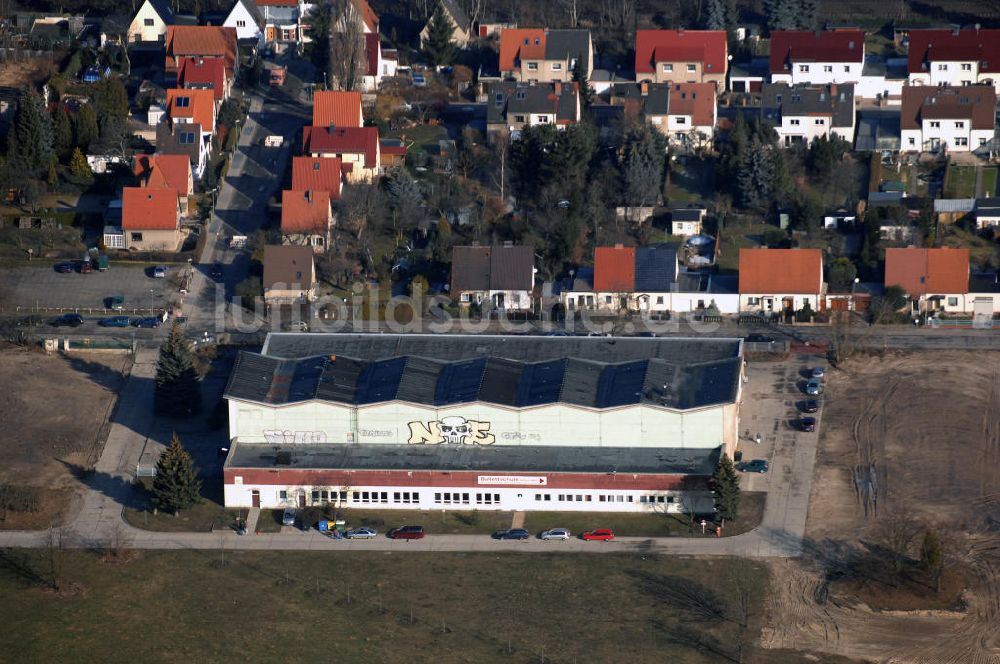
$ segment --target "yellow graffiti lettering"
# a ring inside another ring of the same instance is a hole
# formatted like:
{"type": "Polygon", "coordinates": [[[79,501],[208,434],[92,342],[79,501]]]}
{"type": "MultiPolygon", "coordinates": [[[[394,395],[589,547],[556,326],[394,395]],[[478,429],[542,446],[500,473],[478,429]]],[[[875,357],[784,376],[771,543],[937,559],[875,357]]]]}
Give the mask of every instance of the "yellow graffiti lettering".
{"type": "Polygon", "coordinates": [[[439,422],[435,421],[428,422],[426,426],[422,421],[414,421],[408,423],[410,434],[408,441],[409,444],[441,444],[445,442],[445,438],[441,435],[439,422]]]}
{"type": "Polygon", "coordinates": [[[482,422],[469,420],[468,424],[470,428],[470,435],[469,444],[480,445],[492,445],[495,441],[495,435],[489,433],[490,426],[490,422],[482,422]]]}

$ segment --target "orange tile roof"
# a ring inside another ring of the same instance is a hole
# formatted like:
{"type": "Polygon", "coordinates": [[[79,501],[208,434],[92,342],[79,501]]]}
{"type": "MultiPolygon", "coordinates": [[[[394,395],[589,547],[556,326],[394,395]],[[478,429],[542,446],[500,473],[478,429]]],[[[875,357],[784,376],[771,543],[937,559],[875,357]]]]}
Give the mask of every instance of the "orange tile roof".
{"type": "Polygon", "coordinates": [[[713,126],[716,106],[716,87],[714,83],[679,83],[670,87],[669,98],[669,115],[691,115],[693,126],[713,126]]]}
{"type": "Polygon", "coordinates": [[[744,294],[819,294],[822,290],[822,254],[820,249],[741,249],[739,256],[739,293],[744,294]]]}
{"type": "Polygon", "coordinates": [[[372,9],[366,0],[351,0],[352,4],[371,33],[378,32],[379,17],[372,9]]]}
{"type": "Polygon", "coordinates": [[[173,188],[127,187],[123,189],[122,216],[122,229],[127,230],[177,230],[179,222],[179,211],[177,193],[173,188]]]}
{"type": "Polygon", "coordinates": [[[295,191],[285,190],[282,194],[281,230],[283,234],[302,233],[326,233],[329,227],[331,210],[330,203],[330,193],[323,191],[295,191]]]}
{"type": "Polygon", "coordinates": [[[185,154],[164,154],[146,155],[135,155],[133,166],[133,171],[143,187],[160,188],[168,187],[174,189],[179,197],[191,195],[191,166],[189,156],[185,154]]]}
{"type": "Polygon", "coordinates": [[[313,105],[313,126],[328,126],[332,124],[336,127],[361,127],[363,123],[362,105],[360,92],[340,91],[319,91],[314,94],[313,105]]]}
{"type": "Polygon", "coordinates": [[[969,284],[969,250],[954,248],[887,248],[885,264],[885,286],[900,286],[912,297],[929,294],[963,294],[968,292],[969,284]]]}
{"type": "Polygon", "coordinates": [[[655,73],[655,68],[658,63],[686,62],[702,62],[704,74],[725,74],[727,67],[727,35],[725,31],[699,30],[638,30],[636,34],[635,61],[636,81],[645,78],[639,75],[655,73]]]}
{"type": "Polygon", "coordinates": [[[220,57],[225,59],[228,67],[232,69],[236,62],[237,52],[237,40],[236,29],[219,26],[168,26],[165,44],[166,53],[169,58],[178,58],[186,56],[220,57]]]}
{"type": "Polygon", "coordinates": [[[330,194],[331,200],[339,200],[342,186],[343,170],[343,165],[340,159],[332,157],[297,156],[292,159],[292,184],[291,189],[295,191],[324,191],[330,194]]]}
{"type": "Polygon", "coordinates": [[[217,58],[184,57],[180,59],[177,81],[179,87],[203,88],[210,85],[216,100],[222,100],[225,92],[226,72],[226,66],[223,59],[217,58]]]}
{"type": "Polygon", "coordinates": [[[544,29],[508,29],[500,33],[500,51],[499,62],[501,71],[509,71],[516,68],[515,63],[518,59],[544,59],[546,36],[544,29]]]}
{"type": "Polygon", "coordinates": [[[630,292],[634,291],[635,275],[635,247],[624,247],[619,245],[614,247],[596,247],[595,252],[594,279],[594,290],[598,292],[630,292]]]}
{"type": "Polygon", "coordinates": [[[214,134],[215,130],[215,98],[212,90],[182,89],[167,89],[167,114],[171,120],[182,118],[189,118],[194,122],[200,124],[204,130],[214,134]]]}
{"type": "Polygon", "coordinates": [[[369,169],[375,168],[380,162],[380,147],[377,127],[367,127],[337,128],[332,131],[325,127],[315,127],[305,126],[303,130],[303,151],[315,154],[364,154],[364,168],[369,169]]]}

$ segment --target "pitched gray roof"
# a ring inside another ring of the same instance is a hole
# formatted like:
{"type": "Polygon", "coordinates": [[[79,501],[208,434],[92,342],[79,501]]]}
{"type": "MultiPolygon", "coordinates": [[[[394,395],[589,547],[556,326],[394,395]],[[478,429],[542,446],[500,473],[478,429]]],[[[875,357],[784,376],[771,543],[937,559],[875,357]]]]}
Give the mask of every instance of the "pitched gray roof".
{"type": "Polygon", "coordinates": [[[488,89],[487,102],[487,122],[492,124],[505,123],[509,114],[527,114],[552,113],[557,121],[574,122],[578,120],[577,115],[578,105],[576,84],[569,83],[559,84],[560,95],[555,94],[557,84],[549,83],[528,84],[509,81],[491,83],[488,89]]]}
{"type": "Polygon", "coordinates": [[[590,31],[578,29],[549,29],[546,34],[545,55],[546,60],[579,58],[585,71],[590,69],[590,31]]]}
{"type": "Polygon", "coordinates": [[[837,127],[853,126],[854,106],[854,85],[849,83],[834,85],[816,85],[800,84],[792,86],[783,83],[763,84],[761,95],[761,108],[762,118],[769,123],[780,124],[783,115],[802,116],[811,114],[826,113],[832,114],[832,126],[837,127]]]}
{"type": "Polygon", "coordinates": [[[471,20],[459,4],[453,0],[440,0],[450,15],[452,19],[458,27],[467,32],[471,29],[471,20]]]}

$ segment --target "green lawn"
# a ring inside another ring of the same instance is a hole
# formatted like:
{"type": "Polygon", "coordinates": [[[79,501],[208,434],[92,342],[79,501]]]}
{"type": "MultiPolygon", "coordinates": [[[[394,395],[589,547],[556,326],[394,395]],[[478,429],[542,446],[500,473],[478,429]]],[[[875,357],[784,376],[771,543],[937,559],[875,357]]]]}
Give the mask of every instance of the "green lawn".
{"type": "MultiPolygon", "coordinates": [[[[651,555],[560,555],[401,553],[184,551],[143,551],[129,562],[106,563],[98,552],[56,550],[50,551],[0,550],[0,642],[5,643],[2,660],[14,662],[92,661],[97,662],[293,662],[324,661],[401,663],[502,662],[669,662],[683,664],[737,661],[737,642],[753,643],[760,629],[768,587],[765,565],[747,560],[668,558],[651,555]],[[740,595],[750,597],[748,627],[741,631],[740,595]],[[61,591],[49,589],[54,576],[61,591]]],[[[745,662],[802,662],[800,657],[748,649],[743,652],[745,662]]]]}
{"type": "MultiPolygon", "coordinates": [[[[392,528],[408,524],[422,525],[428,534],[487,534],[510,528],[512,512],[479,511],[392,510],[388,509],[345,509],[339,511],[340,518],[344,519],[349,527],[370,526],[383,533],[392,528]]],[[[308,512],[306,518],[310,525],[314,527],[321,511],[313,509],[308,512]]],[[[327,509],[327,512],[332,519],[335,510],[327,509]]]]}
{"type": "Polygon", "coordinates": [[[981,193],[983,197],[993,197],[997,196],[997,181],[998,171],[996,166],[982,168],[982,189],[981,193]]]}
{"type": "Polygon", "coordinates": [[[715,192],[715,166],[713,161],[706,159],[698,159],[688,157],[683,164],[679,163],[671,164],[671,171],[668,177],[667,194],[670,202],[693,202],[710,200],[715,192]]]}
{"type": "Polygon", "coordinates": [[[759,239],[768,228],[778,228],[772,224],[761,223],[757,224],[742,224],[727,226],[720,231],[719,253],[717,257],[717,265],[722,272],[737,272],[739,267],[739,249],[744,248],[753,248],[761,246],[754,238],[759,239]]]}
{"type": "Polygon", "coordinates": [[[974,166],[960,166],[949,164],[945,178],[944,189],[944,198],[971,198],[975,196],[975,192],[976,170],[974,166]]]}
{"type": "MultiPolygon", "coordinates": [[[[160,512],[153,514],[153,507],[148,495],[138,491],[140,504],[125,508],[122,515],[130,525],[147,530],[177,532],[191,531],[198,532],[208,532],[234,526],[237,515],[246,517],[246,510],[226,510],[222,504],[222,487],[216,478],[202,478],[202,501],[189,509],[183,510],[176,516],[171,513],[160,512]]],[[[148,486],[152,482],[143,482],[148,486]]]]}
{"type": "Polygon", "coordinates": [[[394,131],[390,131],[382,138],[400,138],[404,137],[408,143],[412,140],[413,144],[410,149],[422,148],[430,154],[436,154],[438,150],[438,141],[448,138],[447,128],[442,125],[433,125],[425,124],[394,131]]]}

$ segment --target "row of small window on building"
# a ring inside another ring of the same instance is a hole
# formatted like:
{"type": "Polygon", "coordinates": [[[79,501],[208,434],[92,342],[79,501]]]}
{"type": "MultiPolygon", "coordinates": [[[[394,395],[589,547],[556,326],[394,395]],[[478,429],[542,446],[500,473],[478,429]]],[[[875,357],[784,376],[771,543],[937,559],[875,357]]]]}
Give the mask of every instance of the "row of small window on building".
{"type": "MultiPolygon", "coordinates": [[[[312,505],[332,502],[346,503],[350,494],[350,502],[367,504],[376,503],[388,504],[390,501],[389,492],[367,491],[355,491],[351,492],[344,491],[312,490],[311,495],[312,505]]],[[[420,502],[419,492],[392,492],[391,503],[415,504],[420,502]]],[[[279,493],[279,500],[288,501],[288,491],[282,489],[279,493]]]]}
{"type": "MultiPolygon", "coordinates": [[[[587,494],[555,494],[555,502],[594,502],[594,496],[587,494]]],[[[600,494],[596,496],[596,502],[605,502],[609,503],[618,502],[634,502],[632,495],[614,495],[600,494]]],[[[643,503],[674,503],[674,496],[654,495],[647,496],[643,495],[638,497],[638,502],[643,503]]],[[[549,502],[553,501],[553,494],[545,494],[537,493],[533,496],[536,502],[549,502]]]]}
{"type": "MultiPolygon", "coordinates": [[[[472,494],[468,493],[448,492],[434,493],[434,504],[471,504],[472,494]]],[[[476,505],[491,505],[500,503],[500,494],[481,493],[474,494],[476,505]]]]}

